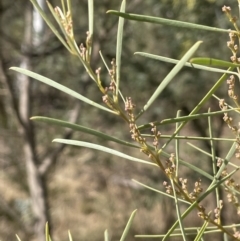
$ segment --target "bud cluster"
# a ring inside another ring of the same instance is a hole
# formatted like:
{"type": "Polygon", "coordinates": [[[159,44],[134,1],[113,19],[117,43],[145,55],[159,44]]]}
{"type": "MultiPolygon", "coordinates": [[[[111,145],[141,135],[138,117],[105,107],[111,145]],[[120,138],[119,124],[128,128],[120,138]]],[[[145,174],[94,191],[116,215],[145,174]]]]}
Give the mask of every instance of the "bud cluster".
{"type": "Polygon", "coordinates": [[[201,205],[199,205],[198,208],[198,216],[203,219],[206,220],[210,219],[209,218],[209,214],[208,216],[205,212],[205,208],[201,205]]]}
{"type": "Polygon", "coordinates": [[[66,15],[64,15],[62,11],[59,7],[55,7],[55,9],[54,9],[56,14],[61,22],[62,25],[66,33],[70,38],[74,38],[73,30],[72,17],[70,11],[67,11],[66,15]]]}
{"type": "Polygon", "coordinates": [[[153,145],[155,148],[156,151],[159,144],[159,140],[161,136],[161,134],[157,129],[156,125],[154,123],[150,123],[152,127],[151,132],[152,132],[154,136],[153,145]]]}
{"type": "Polygon", "coordinates": [[[230,22],[233,23],[234,27],[236,25],[237,17],[236,16],[232,16],[231,11],[231,7],[227,6],[224,5],[222,8],[222,10],[227,16],[230,22]]]}
{"type": "Polygon", "coordinates": [[[238,239],[240,239],[240,232],[238,231],[237,231],[236,227],[237,226],[233,227],[233,232],[234,232],[233,236],[238,239]]]}
{"type": "MultiPolygon", "coordinates": [[[[235,134],[237,134],[238,130],[239,129],[235,126],[237,125],[234,125],[233,120],[233,118],[229,116],[228,112],[225,112],[224,115],[223,119],[224,121],[228,126],[234,133],[235,134]]],[[[228,109],[228,105],[226,104],[224,99],[221,99],[219,102],[219,106],[222,111],[223,109],[223,111],[228,109]]]]}
{"type": "Polygon", "coordinates": [[[125,111],[127,112],[129,124],[130,134],[131,132],[131,137],[134,141],[138,142],[141,146],[141,151],[149,155],[149,153],[147,150],[146,139],[142,137],[142,136],[135,122],[135,117],[134,112],[135,104],[133,104],[131,97],[127,97],[125,103],[125,111]]]}
{"type": "Polygon", "coordinates": [[[238,97],[235,93],[234,91],[235,83],[235,78],[232,74],[228,80],[227,79],[228,89],[228,93],[229,97],[233,99],[235,101],[237,101],[238,97]]]}
{"type": "MultiPolygon", "coordinates": [[[[240,123],[239,121],[238,126],[234,125],[233,120],[233,118],[228,115],[228,112],[225,112],[224,115],[223,119],[224,121],[228,126],[234,134],[236,137],[236,152],[235,154],[236,158],[240,159],[240,136],[239,138],[240,130],[240,123]]],[[[219,102],[219,106],[222,111],[227,110],[228,107],[224,99],[221,99],[219,102]]],[[[232,87],[233,84],[233,80],[231,78],[228,81],[232,87]]]]}
{"type": "MultiPolygon", "coordinates": [[[[240,185],[237,183],[234,182],[236,181],[232,178],[228,178],[224,183],[224,188],[227,193],[227,198],[228,202],[233,204],[237,209],[237,213],[240,217],[240,204],[237,196],[237,192],[238,194],[240,190],[240,185]]],[[[225,168],[221,175],[222,177],[223,178],[227,176],[228,174],[227,170],[225,168]]]]}
{"type": "Polygon", "coordinates": [[[231,31],[229,34],[230,41],[227,42],[227,45],[228,47],[231,51],[233,55],[230,58],[233,63],[240,63],[240,58],[237,57],[237,53],[239,49],[239,46],[236,44],[235,43],[238,37],[237,31],[238,32],[240,32],[239,31],[238,27],[236,23],[237,21],[237,17],[233,16],[232,16],[231,12],[231,8],[228,6],[223,6],[222,10],[227,16],[229,20],[233,25],[236,30],[236,31],[231,31]]]}
{"type": "Polygon", "coordinates": [[[189,195],[189,198],[193,201],[197,200],[198,196],[202,193],[203,190],[201,186],[202,182],[200,178],[199,180],[195,182],[193,192],[192,191],[189,195]]]}
{"type": "Polygon", "coordinates": [[[220,217],[223,206],[223,202],[221,199],[219,202],[219,206],[214,209],[214,218],[215,216],[214,222],[218,223],[219,225],[220,223],[220,217]]]}
{"type": "Polygon", "coordinates": [[[176,176],[176,168],[175,159],[175,155],[173,153],[169,156],[171,157],[167,160],[166,161],[166,166],[165,171],[166,175],[172,179],[174,179],[176,176]]]}

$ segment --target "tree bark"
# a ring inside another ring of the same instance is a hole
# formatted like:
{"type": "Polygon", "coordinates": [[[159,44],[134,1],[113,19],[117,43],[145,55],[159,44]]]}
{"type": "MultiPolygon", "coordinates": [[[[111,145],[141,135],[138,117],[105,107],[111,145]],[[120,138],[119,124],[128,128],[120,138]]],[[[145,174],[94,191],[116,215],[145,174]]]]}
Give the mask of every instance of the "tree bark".
{"type": "MultiPolygon", "coordinates": [[[[31,103],[30,94],[31,86],[31,82],[29,77],[21,74],[17,74],[17,85],[19,88],[19,105],[18,107],[20,120],[21,118],[22,125],[19,125],[19,129],[21,133],[24,138],[23,143],[23,150],[25,158],[28,185],[31,198],[32,206],[32,210],[34,218],[34,233],[38,241],[45,241],[44,228],[46,223],[48,219],[46,197],[46,191],[44,187],[43,179],[38,170],[38,161],[35,148],[35,144],[34,131],[32,124],[29,119],[30,115],[31,103]]],[[[33,46],[33,34],[32,19],[33,11],[32,7],[28,2],[25,12],[25,29],[24,36],[22,44],[22,50],[26,49],[31,49],[33,46]]],[[[26,56],[22,56],[21,61],[20,67],[30,70],[31,68],[31,61],[30,57],[25,55],[26,56]]]]}

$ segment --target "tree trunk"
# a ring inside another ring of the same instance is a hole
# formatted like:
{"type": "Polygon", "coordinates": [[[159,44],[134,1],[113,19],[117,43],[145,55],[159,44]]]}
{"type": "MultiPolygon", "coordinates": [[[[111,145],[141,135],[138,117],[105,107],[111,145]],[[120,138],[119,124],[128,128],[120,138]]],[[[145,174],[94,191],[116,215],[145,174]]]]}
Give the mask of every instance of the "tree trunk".
{"type": "MultiPolygon", "coordinates": [[[[44,228],[46,223],[48,219],[47,212],[47,207],[44,184],[43,179],[38,170],[38,163],[35,147],[34,129],[29,119],[30,115],[30,106],[31,102],[30,97],[31,83],[30,78],[21,74],[17,74],[17,85],[19,88],[19,115],[21,119],[22,123],[20,126],[20,131],[24,139],[23,148],[25,159],[28,185],[31,198],[32,206],[32,210],[34,218],[34,224],[33,231],[38,241],[45,241],[44,228]]],[[[33,42],[33,27],[32,22],[33,11],[32,7],[29,3],[26,8],[25,31],[22,46],[23,55],[21,61],[20,67],[27,69],[31,69],[31,61],[30,56],[24,55],[26,49],[30,49],[34,47],[33,42]]]]}

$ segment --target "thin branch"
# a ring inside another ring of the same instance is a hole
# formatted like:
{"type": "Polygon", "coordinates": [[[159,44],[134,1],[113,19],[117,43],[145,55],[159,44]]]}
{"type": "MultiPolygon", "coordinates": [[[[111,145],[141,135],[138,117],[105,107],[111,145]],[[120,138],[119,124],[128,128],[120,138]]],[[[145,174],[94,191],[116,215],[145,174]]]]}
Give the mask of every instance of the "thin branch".
{"type": "Polygon", "coordinates": [[[19,113],[18,104],[14,96],[14,92],[13,87],[11,83],[12,82],[10,77],[5,70],[5,67],[0,57],[0,81],[6,89],[7,95],[9,99],[10,100],[5,102],[6,106],[6,107],[8,111],[13,113],[17,119],[19,121],[20,125],[24,126],[24,124],[21,117],[19,113]]]}

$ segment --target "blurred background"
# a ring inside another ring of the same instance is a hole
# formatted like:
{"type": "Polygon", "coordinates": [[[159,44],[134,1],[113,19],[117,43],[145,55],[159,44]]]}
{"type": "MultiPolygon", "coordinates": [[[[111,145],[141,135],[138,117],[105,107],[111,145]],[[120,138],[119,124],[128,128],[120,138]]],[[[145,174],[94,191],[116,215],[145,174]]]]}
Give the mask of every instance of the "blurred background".
{"type": "MultiPolygon", "coordinates": [[[[39,115],[57,118],[93,128],[124,140],[131,141],[127,125],[117,117],[96,109],[50,87],[9,70],[10,66],[19,66],[41,74],[62,84],[101,104],[102,96],[77,59],[69,54],[45,24],[28,0],[0,0],[0,160],[0,239],[4,241],[16,240],[15,233],[24,241],[44,241],[43,229],[45,222],[49,222],[53,241],[68,240],[67,231],[70,230],[74,240],[79,239],[89,241],[103,240],[104,229],[108,229],[112,240],[119,239],[132,210],[138,209],[128,240],[134,240],[134,234],[158,234],[166,232],[176,218],[174,202],[133,182],[132,178],[158,189],[164,191],[163,182],[165,178],[157,168],[130,162],[120,158],[88,149],[61,145],[50,142],[55,138],[69,138],[101,144],[134,156],[146,159],[144,155],[135,150],[104,141],[88,135],[41,123],[30,122],[29,117],[39,115]]],[[[131,96],[138,112],[162,80],[173,67],[173,65],[144,58],[133,54],[138,51],[179,59],[198,40],[204,41],[196,55],[222,59],[229,61],[231,54],[226,45],[228,34],[197,31],[125,20],[123,47],[121,82],[121,90],[125,97],[131,96]]],[[[237,1],[217,0],[133,0],[127,2],[127,12],[179,20],[228,29],[233,27],[222,12],[222,6],[231,4],[234,16],[238,14],[237,1]]],[[[177,110],[182,110],[181,115],[187,115],[221,75],[184,68],[158,99],[149,111],[142,116],[140,124],[156,121],[176,116],[177,110]]],[[[118,17],[106,14],[107,9],[119,10],[121,1],[95,0],[95,27],[92,62],[93,69],[102,68],[102,79],[107,87],[110,79],[98,53],[100,49],[108,64],[115,58],[118,17]]],[[[78,44],[85,42],[88,26],[87,1],[72,0],[75,36],[78,44]]],[[[211,160],[183,143],[181,157],[187,161],[197,165],[207,171],[211,171],[211,160]]],[[[208,136],[207,120],[196,120],[188,124],[184,131],[184,135],[208,136]]],[[[213,121],[214,137],[228,136],[232,138],[220,116],[213,121]]],[[[188,178],[191,187],[199,178],[186,168],[182,168],[181,173],[183,178],[188,178]]],[[[218,100],[212,99],[200,112],[205,112],[210,107],[213,112],[219,110],[218,100]]],[[[187,225],[199,226],[202,222],[194,212],[186,221],[187,225]]],[[[217,156],[225,156],[228,146],[216,143],[217,156]]],[[[159,127],[162,134],[171,134],[176,126],[159,127]]],[[[227,97],[227,84],[218,91],[219,98],[227,97]]],[[[215,208],[213,196],[204,203],[209,210],[215,208]]],[[[236,222],[229,211],[223,217],[224,222],[236,222]]],[[[209,143],[195,142],[193,143],[209,152],[209,143]]],[[[51,16],[44,0],[38,0],[47,15],[51,16]]],[[[52,6],[61,6],[60,1],[51,1],[52,6]]],[[[168,151],[173,152],[175,147],[170,145],[168,151]]],[[[218,236],[212,236],[212,240],[220,240],[218,236]]],[[[207,186],[210,181],[203,179],[207,186]]]]}

